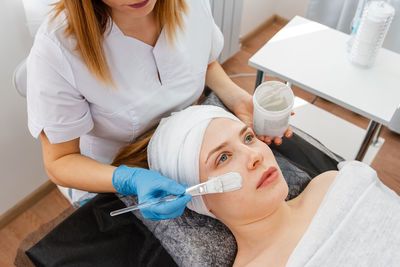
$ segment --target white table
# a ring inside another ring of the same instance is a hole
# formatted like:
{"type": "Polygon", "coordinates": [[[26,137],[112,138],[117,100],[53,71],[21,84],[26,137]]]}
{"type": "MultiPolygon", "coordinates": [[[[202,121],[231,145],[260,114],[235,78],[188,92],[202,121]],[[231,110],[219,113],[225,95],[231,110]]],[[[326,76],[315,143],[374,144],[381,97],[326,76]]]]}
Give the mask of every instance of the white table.
{"type": "Polygon", "coordinates": [[[249,59],[249,65],[258,69],[256,87],[261,83],[265,72],[302,88],[314,94],[370,119],[371,120],[356,159],[361,160],[368,146],[372,136],[380,124],[387,126],[400,102],[400,55],[382,48],[379,53],[373,67],[368,69],[359,68],[350,63],[347,57],[347,43],[349,35],[312,21],[296,16],[258,51],[249,59]]]}

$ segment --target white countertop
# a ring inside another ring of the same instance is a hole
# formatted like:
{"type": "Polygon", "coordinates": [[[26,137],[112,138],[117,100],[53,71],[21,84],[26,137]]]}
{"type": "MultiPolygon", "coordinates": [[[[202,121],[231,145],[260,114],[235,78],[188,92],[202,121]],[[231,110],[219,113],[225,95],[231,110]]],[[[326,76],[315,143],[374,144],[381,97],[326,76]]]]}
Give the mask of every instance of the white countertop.
{"type": "Polygon", "coordinates": [[[381,49],[372,68],[364,69],[351,64],[347,57],[347,42],[350,36],[318,23],[296,16],[280,31],[254,55],[249,59],[249,65],[277,77],[290,82],[310,92],[384,125],[388,124],[393,114],[400,103],[400,55],[385,49],[381,49]]]}

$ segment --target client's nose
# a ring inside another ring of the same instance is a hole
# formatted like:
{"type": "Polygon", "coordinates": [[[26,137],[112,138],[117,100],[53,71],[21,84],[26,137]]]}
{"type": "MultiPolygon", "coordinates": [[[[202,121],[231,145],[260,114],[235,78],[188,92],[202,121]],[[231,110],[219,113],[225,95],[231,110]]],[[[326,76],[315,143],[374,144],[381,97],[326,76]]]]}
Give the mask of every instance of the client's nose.
{"type": "Polygon", "coordinates": [[[259,164],[261,164],[263,160],[263,156],[261,152],[257,150],[249,148],[248,147],[246,153],[248,153],[248,169],[252,169],[256,168],[259,164]]]}

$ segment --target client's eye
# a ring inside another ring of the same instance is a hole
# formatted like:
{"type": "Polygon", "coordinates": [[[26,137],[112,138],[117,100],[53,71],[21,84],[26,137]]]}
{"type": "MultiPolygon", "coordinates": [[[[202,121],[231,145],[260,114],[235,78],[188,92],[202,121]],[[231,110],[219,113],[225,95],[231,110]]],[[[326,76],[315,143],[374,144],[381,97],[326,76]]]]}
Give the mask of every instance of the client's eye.
{"type": "Polygon", "coordinates": [[[221,156],[220,156],[218,161],[217,164],[223,163],[224,162],[228,159],[228,155],[226,154],[221,154],[221,156]]]}
{"type": "Polygon", "coordinates": [[[253,134],[248,134],[245,139],[245,143],[247,144],[251,142],[252,140],[253,142],[254,136],[253,134]]]}

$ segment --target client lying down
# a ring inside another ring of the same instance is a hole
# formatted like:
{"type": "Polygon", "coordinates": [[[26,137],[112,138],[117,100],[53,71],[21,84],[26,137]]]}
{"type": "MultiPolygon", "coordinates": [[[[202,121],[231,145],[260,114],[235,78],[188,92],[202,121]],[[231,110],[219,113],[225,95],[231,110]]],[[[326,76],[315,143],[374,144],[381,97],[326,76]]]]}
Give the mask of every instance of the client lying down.
{"type": "Polygon", "coordinates": [[[218,107],[212,106],[192,106],[161,121],[148,146],[148,161],[150,169],[157,171],[181,183],[186,183],[190,186],[206,181],[210,177],[218,176],[232,171],[241,173],[242,179],[242,189],[232,192],[195,197],[188,203],[188,207],[196,212],[216,218],[225,224],[232,232],[236,240],[238,249],[234,264],[236,266],[398,266],[400,260],[400,199],[398,195],[381,183],[376,174],[369,166],[359,162],[342,162],[339,166],[340,172],[332,171],[326,172],[314,178],[299,196],[289,201],[284,201],[288,193],[288,188],[277,163],[269,147],[255,137],[253,131],[231,114],[218,107]]]}

